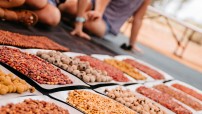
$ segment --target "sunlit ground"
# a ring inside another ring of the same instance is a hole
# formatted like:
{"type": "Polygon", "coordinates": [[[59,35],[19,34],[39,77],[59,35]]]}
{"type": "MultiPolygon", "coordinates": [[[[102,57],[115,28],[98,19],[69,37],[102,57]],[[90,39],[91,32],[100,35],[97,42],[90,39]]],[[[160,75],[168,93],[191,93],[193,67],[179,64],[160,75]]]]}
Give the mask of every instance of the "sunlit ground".
{"type": "MultiPolygon", "coordinates": [[[[148,46],[153,49],[158,51],[163,54],[168,56],[186,65],[201,72],[202,72],[202,46],[196,44],[191,42],[185,52],[182,59],[173,55],[173,52],[176,46],[176,42],[172,36],[170,30],[163,24],[155,21],[145,20],[144,19],[143,25],[141,28],[140,33],[138,37],[138,42],[140,42],[143,44],[148,46]]],[[[131,35],[130,34],[130,27],[131,27],[130,25],[126,31],[124,27],[125,26],[121,27],[125,30],[124,33],[127,36],[131,35]]],[[[183,32],[178,30],[179,35],[183,32]]]]}

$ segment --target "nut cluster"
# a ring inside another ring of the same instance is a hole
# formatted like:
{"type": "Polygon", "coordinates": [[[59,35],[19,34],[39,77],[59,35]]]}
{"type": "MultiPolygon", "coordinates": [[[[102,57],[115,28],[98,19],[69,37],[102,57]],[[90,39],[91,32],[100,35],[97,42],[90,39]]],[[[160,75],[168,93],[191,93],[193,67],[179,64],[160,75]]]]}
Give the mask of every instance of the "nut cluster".
{"type": "Polygon", "coordinates": [[[2,95],[10,93],[18,93],[20,94],[29,90],[32,94],[35,90],[35,88],[31,87],[23,80],[17,77],[16,77],[12,74],[8,74],[2,73],[4,72],[0,70],[0,95],[2,95]]]}
{"type": "Polygon", "coordinates": [[[16,33],[14,33],[7,31],[0,30],[0,44],[9,45],[20,47],[29,48],[34,48],[49,49],[53,50],[68,51],[69,49],[60,45],[44,36],[32,36],[24,35],[16,33]]]}
{"type": "Polygon", "coordinates": [[[60,52],[53,51],[45,52],[38,51],[37,53],[37,57],[38,56],[59,67],[60,67],[65,70],[72,73],[78,77],[86,82],[108,82],[112,80],[112,78],[108,76],[106,71],[97,70],[91,67],[89,63],[87,62],[81,61],[77,58],[72,58],[65,55],[60,52]]]}
{"type": "Polygon", "coordinates": [[[84,61],[89,62],[90,66],[98,70],[105,71],[107,72],[108,76],[112,77],[113,79],[113,80],[121,82],[128,82],[129,80],[128,78],[124,76],[123,72],[116,68],[111,65],[108,64],[95,58],[88,56],[78,56],[76,57],[80,59],[80,61],[84,61]]]}
{"type": "Polygon", "coordinates": [[[44,101],[35,100],[29,99],[27,99],[22,102],[17,104],[8,104],[4,106],[0,107],[0,110],[1,114],[69,114],[68,110],[62,108],[53,103],[51,103],[44,101]]]}
{"type": "Polygon", "coordinates": [[[87,114],[136,114],[136,112],[113,100],[109,98],[105,97],[102,96],[85,90],[74,90],[70,92],[69,93],[69,97],[68,95],[67,102],[68,102],[72,105],[76,107],[82,111],[87,114]]]}
{"type": "Polygon", "coordinates": [[[6,47],[1,47],[0,50],[0,62],[2,62],[8,65],[22,73],[27,76],[39,83],[41,84],[58,85],[71,84],[72,82],[69,78],[60,71],[60,69],[56,68],[51,64],[40,58],[34,55],[29,54],[22,52],[19,50],[6,47]]]}
{"type": "Polygon", "coordinates": [[[140,74],[141,73],[134,68],[134,67],[127,63],[122,61],[120,61],[113,59],[106,59],[103,61],[117,68],[118,69],[119,69],[127,74],[133,78],[137,80],[146,80],[146,77],[140,74]]]}
{"type": "Polygon", "coordinates": [[[143,98],[139,98],[135,96],[135,94],[131,92],[131,91],[127,89],[128,90],[124,90],[120,87],[118,87],[116,88],[111,90],[105,89],[105,91],[106,95],[115,100],[123,104],[132,109],[141,114],[164,114],[166,113],[155,104],[143,98]]]}

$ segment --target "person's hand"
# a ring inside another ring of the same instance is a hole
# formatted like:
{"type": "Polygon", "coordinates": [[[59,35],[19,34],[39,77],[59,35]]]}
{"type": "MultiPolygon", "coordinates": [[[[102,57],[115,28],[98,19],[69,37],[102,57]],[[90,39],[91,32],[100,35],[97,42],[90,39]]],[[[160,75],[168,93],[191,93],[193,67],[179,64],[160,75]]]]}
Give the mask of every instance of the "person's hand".
{"type": "Polygon", "coordinates": [[[88,11],[87,14],[87,19],[93,21],[102,17],[102,14],[96,11],[88,11]]]}
{"type": "Polygon", "coordinates": [[[91,37],[87,34],[84,32],[83,33],[82,26],[81,24],[83,23],[77,23],[74,30],[71,32],[71,35],[78,36],[85,39],[90,40],[91,40],[91,37]]]}

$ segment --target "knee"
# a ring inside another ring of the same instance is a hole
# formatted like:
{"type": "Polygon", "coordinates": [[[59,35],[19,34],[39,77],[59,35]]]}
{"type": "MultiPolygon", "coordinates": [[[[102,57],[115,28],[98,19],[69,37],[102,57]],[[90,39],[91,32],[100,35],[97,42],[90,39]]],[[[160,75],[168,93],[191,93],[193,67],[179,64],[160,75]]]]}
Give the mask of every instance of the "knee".
{"type": "Polygon", "coordinates": [[[46,0],[26,0],[26,4],[28,5],[32,8],[37,9],[41,9],[45,7],[48,3],[48,1],[46,0]]]}
{"type": "Polygon", "coordinates": [[[14,2],[13,3],[15,6],[16,7],[22,6],[25,2],[25,0],[15,0],[10,2],[14,2]]]}
{"type": "Polygon", "coordinates": [[[44,9],[39,16],[39,20],[43,23],[50,26],[57,26],[59,24],[61,16],[60,11],[55,7],[51,5],[47,5],[44,9]]]}
{"type": "Polygon", "coordinates": [[[69,0],[67,1],[63,4],[60,5],[59,8],[62,12],[68,13],[73,15],[77,13],[77,2],[79,1],[75,0],[69,0]]]}
{"type": "Polygon", "coordinates": [[[102,24],[98,24],[100,23],[89,21],[91,22],[87,21],[84,25],[85,29],[86,29],[98,37],[103,38],[105,34],[106,30],[106,27],[102,24]],[[100,28],[97,27],[98,25],[99,27],[100,28]]]}

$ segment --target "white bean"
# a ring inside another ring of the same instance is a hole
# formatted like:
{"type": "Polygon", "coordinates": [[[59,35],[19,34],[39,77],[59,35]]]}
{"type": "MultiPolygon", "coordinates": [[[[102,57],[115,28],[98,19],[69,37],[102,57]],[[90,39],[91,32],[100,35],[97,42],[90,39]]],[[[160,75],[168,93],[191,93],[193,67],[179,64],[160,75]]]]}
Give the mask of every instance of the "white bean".
{"type": "Polygon", "coordinates": [[[94,80],[96,80],[94,76],[91,76],[90,78],[90,82],[92,82],[92,83],[96,81],[94,80]]]}
{"type": "Polygon", "coordinates": [[[86,75],[83,75],[83,80],[86,82],[90,82],[90,77],[86,75]]]}
{"type": "Polygon", "coordinates": [[[73,70],[77,70],[77,66],[76,65],[72,65],[73,70]]]}
{"type": "Polygon", "coordinates": [[[80,72],[79,70],[73,70],[73,74],[77,76],[81,73],[80,72]]]}

